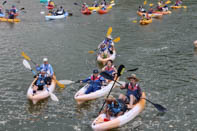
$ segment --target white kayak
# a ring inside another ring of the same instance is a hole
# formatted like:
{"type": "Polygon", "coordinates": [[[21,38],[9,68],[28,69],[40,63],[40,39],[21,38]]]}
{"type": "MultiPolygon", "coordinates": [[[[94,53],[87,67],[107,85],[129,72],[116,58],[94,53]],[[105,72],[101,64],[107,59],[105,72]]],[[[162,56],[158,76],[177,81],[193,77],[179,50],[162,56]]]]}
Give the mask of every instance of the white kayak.
{"type": "MultiPolygon", "coordinates": [[[[106,86],[102,86],[102,87],[101,89],[96,91],[89,94],[85,94],[85,92],[89,86],[87,83],[84,87],[83,87],[75,94],[74,98],[78,104],[81,104],[85,102],[86,101],[91,100],[104,96],[108,94],[114,82],[112,81],[106,86]]],[[[118,85],[116,83],[114,87],[118,85]]]]}
{"type": "Polygon", "coordinates": [[[62,15],[49,15],[45,16],[45,19],[48,20],[53,20],[66,18],[68,16],[68,12],[64,12],[66,13],[62,15]]]}
{"type": "Polygon", "coordinates": [[[32,86],[35,81],[36,80],[33,81],[29,88],[27,92],[27,98],[31,100],[33,103],[34,104],[38,103],[37,102],[50,96],[49,91],[52,92],[55,90],[56,84],[55,80],[52,79],[51,85],[49,85],[48,90],[49,90],[48,92],[45,88],[41,91],[37,91],[35,95],[33,97],[33,90],[32,86]]]}
{"type": "MultiPolygon", "coordinates": [[[[111,116],[110,121],[105,121],[103,120],[107,117],[106,116],[105,114],[101,114],[93,121],[92,126],[91,124],[93,130],[97,131],[108,130],[110,129],[119,127],[127,123],[133,119],[142,112],[145,107],[146,101],[145,99],[139,99],[141,100],[137,103],[135,105],[132,109],[126,112],[122,115],[118,117],[114,118],[116,117],[112,117],[111,116]]],[[[142,93],[142,98],[143,98],[147,97],[145,96],[145,92],[142,93]]]]}
{"type": "Polygon", "coordinates": [[[98,53],[97,57],[97,61],[102,63],[104,66],[108,60],[110,60],[114,61],[116,57],[116,51],[114,50],[112,55],[111,55],[107,58],[102,58],[98,53]]]}

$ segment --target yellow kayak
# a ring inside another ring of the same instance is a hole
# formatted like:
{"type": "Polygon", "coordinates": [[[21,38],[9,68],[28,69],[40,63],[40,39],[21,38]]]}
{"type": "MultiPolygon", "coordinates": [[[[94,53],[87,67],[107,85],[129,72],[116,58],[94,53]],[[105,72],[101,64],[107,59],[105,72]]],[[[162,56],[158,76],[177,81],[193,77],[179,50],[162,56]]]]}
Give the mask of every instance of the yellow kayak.
{"type": "MultiPolygon", "coordinates": [[[[101,6],[97,6],[99,7],[89,7],[87,8],[91,11],[96,11],[100,10],[101,6]]],[[[112,0],[108,6],[107,4],[107,10],[111,9],[113,5],[114,7],[115,4],[113,0],[112,0]]]]}
{"type": "Polygon", "coordinates": [[[97,11],[101,8],[99,7],[89,7],[87,8],[91,11],[97,11]]]}
{"type": "Polygon", "coordinates": [[[15,19],[2,18],[0,18],[0,21],[5,22],[20,22],[20,19],[15,18],[15,19]]]}
{"type": "Polygon", "coordinates": [[[140,24],[145,25],[151,23],[152,23],[152,18],[148,20],[140,20],[140,24]]]}

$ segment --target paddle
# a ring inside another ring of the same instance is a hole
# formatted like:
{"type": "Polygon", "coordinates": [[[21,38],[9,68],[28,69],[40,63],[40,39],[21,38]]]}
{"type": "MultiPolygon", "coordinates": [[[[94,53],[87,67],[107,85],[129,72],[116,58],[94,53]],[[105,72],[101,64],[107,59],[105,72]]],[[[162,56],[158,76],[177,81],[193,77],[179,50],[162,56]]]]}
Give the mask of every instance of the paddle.
{"type": "MultiPolygon", "coordinates": [[[[96,49],[88,51],[88,53],[92,54],[95,53],[96,50],[97,52],[98,48],[96,48],[96,49]]],[[[120,41],[120,37],[118,37],[114,39],[113,42],[116,43],[120,41]]]]}
{"type": "Polygon", "coordinates": [[[81,5],[79,5],[79,4],[75,2],[75,3],[73,4],[81,7],[81,5]]]}
{"type": "MultiPolygon", "coordinates": [[[[153,105],[154,105],[155,108],[159,111],[163,112],[167,111],[167,109],[161,105],[159,104],[154,103],[149,100],[145,98],[140,98],[143,99],[144,99],[149,102],[153,105]]],[[[106,72],[101,72],[100,75],[107,79],[111,80],[117,83],[122,86],[124,86],[122,84],[116,81],[114,81],[113,76],[112,76],[106,72]]]]}
{"type": "Polygon", "coordinates": [[[107,33],[106,32],[106,37],[110,36],[112,32],[112,27],[109,27],[107,33]]]}
{"type": "MultiPolygon", "coordinates": [[[[28,61],[24,59],[23,62],[23,66],[24,64],[25,68],[29,69],[31,72],[32,70],[32,72],[35,76],[36,74],[32,69],[28,61]]],[[[44,86],[47,91],[48,91],[50,96],[53,101],[59,101],[55,94],[54,94],[51,92],[49,90],[46,86],[44,86]]]]}
{"type": "MultiPolygon", "coordinates": [[[[125,69],[125,66],[124,65],[120,65],[118,69],[117,75],[116,79],[115,79],[113,84],[106,98],[108,98],[117,80],[123,73],[125,69]]],[[[99,112],[99,114],[100,114],[106,102],[105,100],[99,112]]]]}
{"type": "Polygon", "coordinates": [[[4,5],[8,2],[6,1],[5,1],[1,4],[4,5]]]}
{"type": "Polygon", "coordinates": [[[144,3],[145,6],[147,3],[147,1],[145,0],[144,3]]]}
{"type": "Polygon", "coordinates": [[[61,80],[59,81],[61,84],[68,85],[76,83],[80,83],[80,80],[75,81],[67,80],[61,80]]]}
{"type": "MultiPolygon", "coordinates": [[[[25,59],[31,61],[34,65],[38,65],[33,61],[31,60],[29,56],[27,56],[23,51],[21,54],[25,59]]],[[[64,88],[65,88],[65,85],[61,84],[56,78],[55,80],[56,82],[59,87],[64,88]]]]}

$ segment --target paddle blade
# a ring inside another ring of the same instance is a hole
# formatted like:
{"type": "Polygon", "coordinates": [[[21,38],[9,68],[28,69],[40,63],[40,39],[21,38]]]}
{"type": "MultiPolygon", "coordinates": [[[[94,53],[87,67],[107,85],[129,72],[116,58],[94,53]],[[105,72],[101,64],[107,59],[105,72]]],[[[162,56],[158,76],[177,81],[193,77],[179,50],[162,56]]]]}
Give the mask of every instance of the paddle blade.
{"type": "Polygon", "coordinates": [[[57,79],[56,81],[57,85],[62,88],[65,88],[65,85],[60,83],[57,79]]]}
{"type": "Polygon", "coordinates": [[[170,4],[172,2],[169,0],[164,3],[166,4],[170,4]]]}
{"type": "Polygon", "coordinates": [[[111,35],[112,31],[112,27],[109,27],[107,32],[106,37],[110,35],[111,35]]]}
{"type": "Polygon", "coordinates": [[[59,83],[66,85],[69,85],[75,83],[75,81],[67,80],[59,80],[59,83]]]}
{"type": "Polygon", "coordinates": [[[122,75],[125,69],[125,66],[124,65],[120,65],[117,72],[118,77],[122,75]]]}
{"type": "Polygon", "coordinates": [[[23,62],[23,64],[25,67],[26,68],[30,70],[31,70],[31,67],[28,61],[24,59],[23,62]]]}
{"type": "Polygon", "coordinates": [[[131,22],[136,23],[137,23],[137,20],[134,20],[131,22]]]}
{"type": "Polygon", "coordinates": [[[6,1],[5,1],[1,4],[4,5],[8,2],[6,1]]]}
{"type": "Polygon", "coordinates": [[[100,75],[106,79],[110,80],[114,80],[113,76],[112,76],[106,72],[104,71],[105,72],[101,72],[100,75]]]}
{"type": "Polygon", "coordinates": [[[59,100],[56,95],[50,92],[49,91],[50,96],[53,101],[59,101],[59,100]]]}
{"type": "Polygon", "coordinates": [[[158,108],[156,109],[159,110],[161,112],[166,112],[168,110],[166,108],[159,104],[152,104],[156,107],[154,108],[158,108]]]}
{"type": "Polygon", "coordinates": [[[120,37],[118,37],[114,39],[114,40],[112,41],[116,43],[120,41],[120,37]]]}
{"type": "Polygon", "coordinates": [[[95,52],[92,50],[87,52],[90,54],[93,54],[95,52]]]}
{"type": "Polygon", "coordinates": [[[75,2],[74,5],[78,5],[79,4],[75,2]]]}
{"type": "Polygon", "coordinates": [[[149,4],[150,8],[151,7],[155,4],[150,3],[152,4],[149,4]]]}
{"type": "Polygon", "coordinates": [[[29,56],[27,56],[23,51],[21,54],[25,59],[30,61],[31,60],[29,56]]]}
{"type": "Polygon", "coordinates": [[[188,6],[184,6],[182,7],[186,9],[187,7],[188,6]]]}
{"type": "Polygon", "coordinates": [[[134,69],[127,70],[127,72],[131,71],[135,71],[139,69],[138,68],[134,68],[134,69]]]}
{"type": "Polygon", "coordinates": [[[145,6],[147,3],[147,1],[145,0],[144,3],[145,6]]]}

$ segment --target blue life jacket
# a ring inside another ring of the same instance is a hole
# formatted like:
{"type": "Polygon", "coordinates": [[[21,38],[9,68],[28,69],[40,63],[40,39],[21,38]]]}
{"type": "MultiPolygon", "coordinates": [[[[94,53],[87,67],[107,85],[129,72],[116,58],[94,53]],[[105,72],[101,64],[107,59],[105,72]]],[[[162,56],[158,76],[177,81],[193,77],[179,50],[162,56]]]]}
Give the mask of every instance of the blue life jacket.
{"type": "Polygon", "coordinates": [[[38,86],[44,86],[46,83],[46,76],[47,75],[43,76],[40,74],[39,74],[36,84],[38,86]]]}
{"type": "Polygon", "coordinates": [[[83,81],[84,83],[88,81],[89,81],[89,84],[94,87],[101,87],[102,85],[102,81],[105,81],[103,77],[99,75],[96,77],[95,78],[92,74],[91,76],[84,80],[83,81]]]}
{"type": "Polygon", "coordinates": [[[110,104],[108,104],[109,110],[115,115],[116,115],[120,112],[123,111],[124,113],[127,109],[126,105],[125,104],[121,99],[119,99],[115,100],[117,101],[117,105],[116,106],[114,102],[113,102],[110,104]]]}

